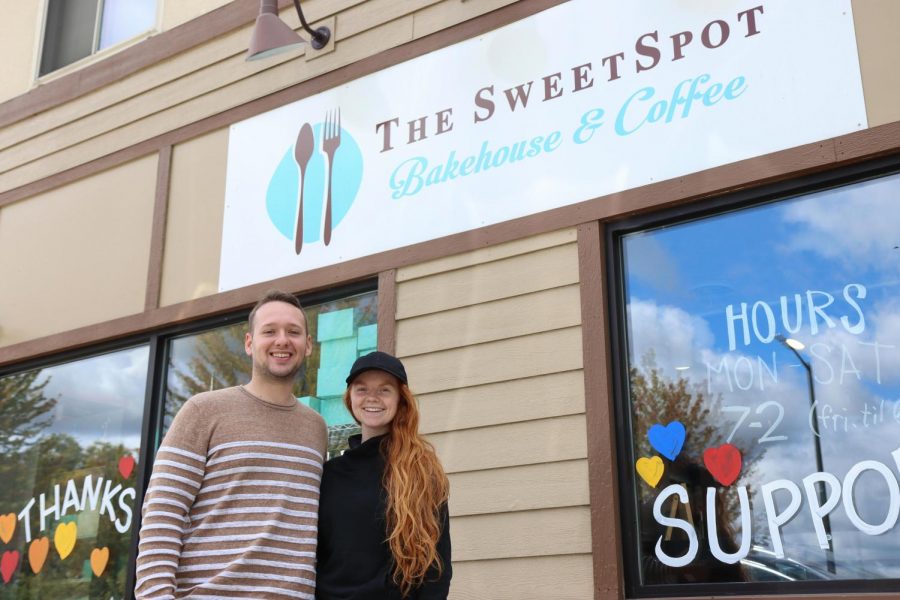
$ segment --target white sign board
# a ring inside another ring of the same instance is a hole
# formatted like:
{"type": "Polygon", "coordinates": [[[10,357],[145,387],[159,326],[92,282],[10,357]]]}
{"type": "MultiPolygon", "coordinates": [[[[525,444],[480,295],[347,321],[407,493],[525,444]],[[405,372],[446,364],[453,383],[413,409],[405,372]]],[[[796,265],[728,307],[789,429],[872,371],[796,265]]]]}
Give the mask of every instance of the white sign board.
{"type": "Polygon", "coordinates": [[[646,3],[573,0],[484,35],[417,58],[231,126],[219,287],[224,291],[489,225],[862,129],[867,127],[850,0],[657,1],[649,11],[646,3]]]}

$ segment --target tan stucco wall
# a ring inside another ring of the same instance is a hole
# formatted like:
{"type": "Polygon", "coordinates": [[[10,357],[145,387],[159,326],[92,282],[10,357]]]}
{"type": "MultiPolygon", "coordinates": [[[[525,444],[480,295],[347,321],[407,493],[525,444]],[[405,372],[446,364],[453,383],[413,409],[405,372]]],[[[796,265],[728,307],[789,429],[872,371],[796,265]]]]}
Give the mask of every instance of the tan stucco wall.
{"type": "Polygon", "coordinates": [[[0,209],[0,347],[140,312],[144,306],[157,158],[154,154],[0,209]]]}
{"type": "Polygon", "coordinates": [[[868,119],[870,127],[900,120],[900,68],[897,61],[900,56],[900,3],[895,0],[854,0],[852,4],[868,119]]]}
{"type": "Polygon", "coordinates": [[[40,24],[43,7],[43,2],[35,0],[24,2],[3,2],[3,17],[0,21],[0,55],[6,58],[0,62],[0,102],[24,93],[32,87],[36,70],[36,52],[40,35],[40,24]]]}
{"type": "Polygon", "coordinates": [[[219,261],[222,231],[228,130],[222,129],[173,147],[160,304],[164,306],[216,293],[218,288],[219,261]]]}

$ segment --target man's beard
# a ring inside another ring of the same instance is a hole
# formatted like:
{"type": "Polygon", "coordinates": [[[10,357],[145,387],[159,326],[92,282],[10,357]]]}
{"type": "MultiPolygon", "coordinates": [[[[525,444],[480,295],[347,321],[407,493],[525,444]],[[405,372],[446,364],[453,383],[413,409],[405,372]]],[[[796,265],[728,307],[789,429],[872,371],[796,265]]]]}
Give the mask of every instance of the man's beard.
{"type": "Polygon", "coordinates": [[[279,383],[292,382],[296,380],[297,376],[303,368],[303,361],[300,362],[288,372],[284,374],[275,373],[270,370],[265,361],[255,363],[255,374],[271,382],[279,383]]]}

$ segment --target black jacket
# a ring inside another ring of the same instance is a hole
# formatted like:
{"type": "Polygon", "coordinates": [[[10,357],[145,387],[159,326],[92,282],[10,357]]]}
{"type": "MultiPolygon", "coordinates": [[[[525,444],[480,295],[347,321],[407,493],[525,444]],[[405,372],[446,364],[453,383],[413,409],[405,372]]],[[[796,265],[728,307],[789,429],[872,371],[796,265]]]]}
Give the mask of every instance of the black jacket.
{"type": "MultiPolygon", "coordinates": [[[[379,445],[387,442],[386,436],[372,438],[363,443],[358,435],[350,438],[350,450],[326,463],[321,484],[318,533],[316,599],[324,600],[399,600],[401,596],[399,589],[392,581],[392,557],[386,539],[385,506],[386,498],[382,480],[385,464],[379,445]]],[[[448,512],[444,505],[442,533],[437,546],[444,567],[441,577],[426,576],[426,581],[409,595],[406,600],[445,600],[448,595],[452,571],[448,512]]]]}

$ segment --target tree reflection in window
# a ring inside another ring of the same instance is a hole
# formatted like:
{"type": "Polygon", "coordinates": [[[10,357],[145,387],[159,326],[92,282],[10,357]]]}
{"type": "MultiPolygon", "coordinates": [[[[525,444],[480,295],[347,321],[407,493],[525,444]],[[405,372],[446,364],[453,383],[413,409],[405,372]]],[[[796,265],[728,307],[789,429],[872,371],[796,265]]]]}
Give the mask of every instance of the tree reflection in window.
{"type": "MultiPolygon", "coordinates": [[[[343,408],[340,397],[345,387],[344,380],[355,357],[375,349],[377,314],[377,293],[369,292],[320,304],[305,306],[310,334],[313,339],[313,352],[302,365],[293,394],[323,415],[329,427],[328,444],[329,456],[347,448],[347,438],[360,430],[343,408]]],[[[247,327],[246,320],[238,323],[175,339],[170,342],[165,403],[164,433],[179,409],[190,397],[201,392],[244,384],[250,380],[252,364],[243,347],[247,327]]]]}
{"type": "Polygon", "coordinates": [[[135,483],[141,432],[141,421],[148,362],[148,347],[140,347],[0,377],[0,520],[0,552],[3,556],[3,582],[0,599],[88,598],[99,600],[123,597],[134,513],[135,483]]]}
{"type": "MultiPolygon", "coordinates": [[[[900,581],[900,470],[900,322],[898,238],[900,174],[893,174],[733,210],[727,205],[717,214],[662,219],[615,234],[620,243],[624,371],[621,375],[627,439],[621,473],[635,493],[622,509],[633,519],[623,539],[634,571],[629,586],[638,595],[655,585],[654,594],[734,592],[735,587],[716,587],[717,583],[746,582],[745,593],[772,590],[759,582],[809,581],[791,588],[798,592],[819,589],[819,580],[856,580],[897,586],[900,581]]],[[[858,589],[846,583],[834,590],[858,589]]]]}
{"type": "MultiPolygon", "coordinates": [[[[640,365],[631,368],[629,386],[634,430],[647,432],[656,423],[680,422],[690,434],[686,436],[680,453],[670,465],[656,488],[640,486],[640,518],[643,523],[653,523],[652,507],[659,489],[674,483],[685,487],[689,500],[686,506],[673,497],[664,507],[664,513],[700,525],[714,517],[722,551],[734,554],[738,549],[740,510],[736,488],[728,486],[716,495],[716,515],[706,515],[706,486],[718,486],[698,459],[706,448],[722,446],[727,435],[716,421],[722,406],[721,394],[712,396],[705,392],[702,385],[682,377],[668,374],[656,364],[654,352],[650,350],[645,353],[640,365]]],[[[719,563],[709,554],[706,527],[697,527],[699,554],[688,568],[670,568],[656,558],[654,549],[659,532],[649,526],[641,529],[640,559],[642,571],[647,579],[659,584],[749,580],[745,565],[740,562],[730,566],[719,563]]],[[[743,456],[742,476],[749,478],[753,476],[766,449],[735,440],[736,445],[743,456]]],[[[684,530],[669,527],[663,535],[662,549],[670,556],[683,555],[688,540],[684,530]]],[[[651,456],[656,452],[645,435],[635,439],[637,456],[651,456]]]]}

